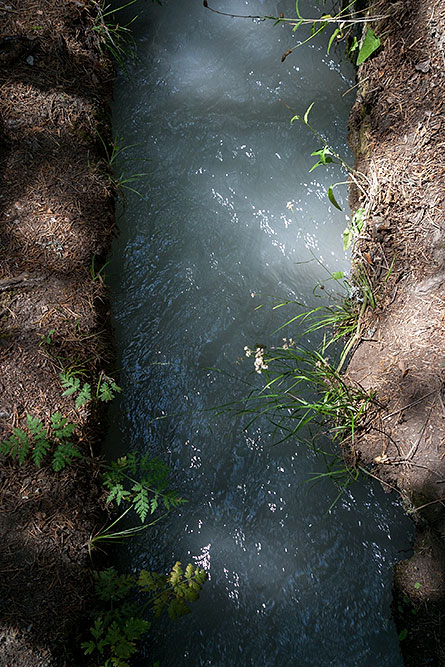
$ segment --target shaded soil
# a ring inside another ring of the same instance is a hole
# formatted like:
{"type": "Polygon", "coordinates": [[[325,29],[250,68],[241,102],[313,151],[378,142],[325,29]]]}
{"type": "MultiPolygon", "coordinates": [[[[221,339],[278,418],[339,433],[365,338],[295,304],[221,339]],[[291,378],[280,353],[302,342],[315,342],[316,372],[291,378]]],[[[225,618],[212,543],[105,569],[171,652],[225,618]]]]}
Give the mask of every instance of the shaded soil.
{"type": "Polygon", "coordinates": [[[372,10],[388,16],[374,27],[384,46],[378,54],[359,68],[359,93],[350,118],[350,140],[356,155],[356,168],[367,177],[363,180],[366,197],[355,187],[352,192],[352,209],[365,205],[369,210],[367,225],[356,246],[354,257],[355,270],[366,276],[378,301],[375,309],[368,308],[361,329],[362,338],[351,359],[347,373],[350,380],[376,392],[378,407],[371,426],[355,445],[355,454],[371,466],[371,472],[384,481],[386,489],[397,488],[417,525],[417,535],[413,557],[395,567],[393,610],[402,639],[401,646],[406,666],[445,665],[445,269],[445,171],[442,157],[445,144],[444,92],[445,40],[445,18],[442,0],[392,2],[384,0],[372,10]]]}
{"type": "Polygon", "coordinates": [[[110,347],[107,297],[98,270],[103,266],[113,231],[113,187],[100,136],[105,142],[110,136],[110,115],[107,103],[111,95],[112,71],[108,60],[101,53],[98,33],[93,30],[97,7],[87,0],[1,0],[0,9],[0,440],[5,438],[31,414],[47,425],[52,414],[58,411],[78,426],[74,437],[85,459],[56,474],[47,462],[39,469],[29,462],[20,466],[3,458],[0,463],[0,665],[15,667],[86,664],[86,659],[77,653],[92,592],[91,563],[88,550],[89,540],[104,523],[103,502],[97,455],[103,431],[103,408],[91,402],[77,410],[72,396],[64,397],[58,373],[74,369],[95,388],[101,371],[112,375],[113,351],[110,347]]]}

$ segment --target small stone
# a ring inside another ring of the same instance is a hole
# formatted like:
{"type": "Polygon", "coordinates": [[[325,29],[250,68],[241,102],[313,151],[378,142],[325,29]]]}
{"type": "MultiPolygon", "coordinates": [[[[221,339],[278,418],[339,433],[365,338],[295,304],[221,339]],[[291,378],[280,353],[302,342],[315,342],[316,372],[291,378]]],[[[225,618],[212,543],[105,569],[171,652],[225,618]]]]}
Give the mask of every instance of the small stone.
{"type": "Polygon", "coordinates": [[[374,229],[376,233],[389,232],[390,230],[390,222],[389,220],[385,220],[381,217],[380,216],[376,216],[374,220],[374,229]]]}
{"type": "Polygon", "coordinates": [[[27,57],[26,62],[31,66],[35,65],[34,64],[34,57],[31,55],[27,57]]]}
{"type": "Polygon", "coordinates": [[[430,59],[417,63],[415,66],[415,69],[423,73],[428,73],[430,70],[430,59]]]}

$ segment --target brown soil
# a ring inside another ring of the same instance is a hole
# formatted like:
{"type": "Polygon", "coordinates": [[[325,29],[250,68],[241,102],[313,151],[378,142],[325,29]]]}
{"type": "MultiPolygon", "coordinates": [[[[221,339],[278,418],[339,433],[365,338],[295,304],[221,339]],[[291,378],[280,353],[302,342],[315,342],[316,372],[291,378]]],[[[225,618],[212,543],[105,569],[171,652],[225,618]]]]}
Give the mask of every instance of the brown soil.
{"type": "Polygon", "coordinates": [[[347,371],[349,379],[377,392],[378,408],[373,422],[355,446],[356,454],[371,466],[372,473],[382,479],[388,489],[397,488],[418,527],[413,559],[396,565],[394,586],[394,612],[398,629],[402,634],[401,646],[406,666],[445,665],[445,326],[445,171],[442,158],[445,145],[444,91],[445,43],[445,20],[443,0],[406,0],[400,3],[384,0],[373,10],[389,16],[377,24],[374,31],[382,38],[383,49],[359,69],[359,93],[351,115],[350,137],[356,156],[356,168],[366,176],[367,201],[356,188],[352,194],[352,209],[367,203],[370,209],[366,228],[355,249],[355,269],[366,273],[377,299],[375,311],[368,308],[361,329],[362,340],[354,352],[347,371]]]}
{"type": "Polygon", "coordinates": [[[112,72],[108,60],[100,54],[98,36],[92,29],[96,7],[88,0],[0,0],[0,354],[2,370],[0,381],[0,437],[1,441],[31,413],[46,423],[56,410],[78,425],[76,437],[85,459],[57,474],[47,463],[39,470],[30,462],[20,466],[4,459],[0,465],[0,610],[0,665],[27,667],[86,664],[86,659],[72,652],[87,621],[85,614],[92,591],[88,541],[104,522],[96,455],[103,429],[101,409],[90,404],[76,411],[72,397],[62,397],[59,372],[75,367],[84,371],[84,380],[95,386],[101,371],[112,372],[107,299],[100,276],[93,280],[89,270],[94,256],[96,271],[104,264],[113,228],[113,190],[97,133],[107,140],[110,132],[110,116],[107,103],[111,95],[112,72]]]}

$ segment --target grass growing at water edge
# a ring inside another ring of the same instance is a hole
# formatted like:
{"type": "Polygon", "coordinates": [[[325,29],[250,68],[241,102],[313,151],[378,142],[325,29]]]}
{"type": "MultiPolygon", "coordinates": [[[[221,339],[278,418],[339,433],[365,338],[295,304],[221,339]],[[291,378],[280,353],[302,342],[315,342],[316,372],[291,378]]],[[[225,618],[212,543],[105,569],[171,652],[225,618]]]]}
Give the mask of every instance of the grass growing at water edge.
{"type": "MultiPolygon", "coordinates": [[[[301,310],[297,313],[274,332],[299,330],[298,336],[283,338],[282,345],[267,347],[263,345],[245,346],[245,355],[253,360],[254,371],[265,380],[241,402],[232,401],[220,407],[220,412],[228,411],[245,418],[244,429],[248,430],[258,418],[265,417],[271,425],[276,444],[292,439],[303,442],[325,458],[327,466],[326,472],[317,474],[308,482],[328,477],[337,484],[339,491],[333,505],[349,484],[357,479],[360,470],[355,466],[354,447],[358,432],[367,425],[367,416],[375,396],[357,384],[348,383],[341,372],[349,354],[361,335],[363,315],[368,306],[375,307],[375,299],[365,269],[356,265],[353,276],[348,280],[341,271],[330,275],[332,280],[345,291],[346,297],[337,303],[301,310]],[[318,448],[315,441],[323,436],[339,444],[343,453],[343,459],[318,448]],[[315,350],[308,349],[301,341],[315,332],[324,333],[322,341],[315,350]]],[[[290,306],[291,301],[275,304],[274,309],[290,306]]]]}

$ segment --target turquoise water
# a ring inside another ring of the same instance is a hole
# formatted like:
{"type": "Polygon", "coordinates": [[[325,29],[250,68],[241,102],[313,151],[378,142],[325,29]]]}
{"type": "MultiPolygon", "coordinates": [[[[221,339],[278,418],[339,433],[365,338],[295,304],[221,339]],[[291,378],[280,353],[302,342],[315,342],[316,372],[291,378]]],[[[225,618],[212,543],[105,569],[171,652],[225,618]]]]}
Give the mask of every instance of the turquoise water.
{"type": "MultiPolygon", "coordinates": [[[[346,126],[352,96],[343,94],[354,84],[354,69],[337,54],[326,55],[326,38],[306,44],[281,63],[281,54],[297,41],[288,28],[267,22],[230,19],[210,13],[197,1],[164,0],[163,5],[141,3],[135,29],[140,62],[130,67],[130,81],[122,77],[115,88],[114,126],[137,159],[136,170],[149,174],[137,187],[148,201],[129,195],[112,258],[113,317],[119,352],[123,391],[109,436],[110,451],[121,453],[135,448],[163,458],[172,468],[173,484],[190,502],[122,550],[118,557],[123,567],[167,569],[177,560],[196,563],[207,569],[210,579],[192,614],[175,625],[166,620],[155,625],[138,664],[149,665],[159,659],[162,666],[210,665],[381,666],[402,666],[395,629],[390,618],[391,567],[410,547],[412,530],[396,499],[365,479],[352,486],[328,513],[338,489],[327,480],[313,486],[306,481],[323,468],[323,462],[303,444],[293,440],[277,445],[264,419],[244,432],[242,418],[227,414],[217,416],[211,408],[246,395],[260,379],[242,350],[247,345],[279,343],[285,333],[272,333],[296,312],[292,307],[275,310],[270,305],[287,299],[313,306],[321,302],[316,286],[333,272],[349,268],[340,240],[346,217],[328,203],[327,186],[346,177],[335,167],[308,173],[318,142],[300,123],[289,124],[293,113],[303,113],[313,100],[312,122],[347,159],[346,126]]],[[[217,6],[226,11],[254,14],[292,12],[293,2],[227,1],[217,6]]],[[[347,191],[337,188],[338,199],[347,207],[347,191]]],[[[316,2],[300,5],[309,14],[316,11],[316,2]]]]}

